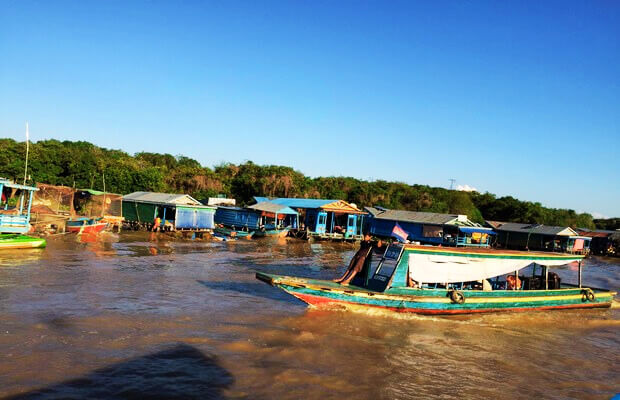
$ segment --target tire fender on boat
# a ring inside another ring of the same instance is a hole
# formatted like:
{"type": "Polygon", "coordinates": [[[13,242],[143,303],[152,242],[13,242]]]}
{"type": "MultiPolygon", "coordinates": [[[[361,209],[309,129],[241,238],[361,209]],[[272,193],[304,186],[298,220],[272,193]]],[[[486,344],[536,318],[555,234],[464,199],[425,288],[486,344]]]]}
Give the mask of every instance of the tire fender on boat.
{"type": "Polygon", "coordinates": [[[465,302],[465,298],[464,294],[460,291],[454,290],[452,290],[449,295],[452,302],[458,304],[462,304],[465,302]]]}
{"type": "Polygon", "coordinates": [[[594,302],[596,298],[594,292],[589,288],[582,290],[582,299],[584,302],[587,301],[594,302]]]}

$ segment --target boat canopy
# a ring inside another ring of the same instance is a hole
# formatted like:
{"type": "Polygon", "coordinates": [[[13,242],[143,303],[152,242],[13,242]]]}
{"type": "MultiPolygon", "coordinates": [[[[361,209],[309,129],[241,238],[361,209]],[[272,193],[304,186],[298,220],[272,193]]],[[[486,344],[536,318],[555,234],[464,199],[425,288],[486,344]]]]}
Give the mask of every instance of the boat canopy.
{"type": "Polygon", "coordinates": [[[514,252],[506,253],[457,252],[453,251],[416,249],[407,251],[409,274],[410,278],[421,283],[451,283],[477,281],[507,274],[520,270],[534,263],[545,266],[558,266],[581,260],[584,256],[576,255],[533,253],[518,253],[514,252]]]}
{"type": "Polygon", "coordinates": [[[270,201],[266,201],[247,207],[250,209],[276,214],[298,215],[298,213],[290,207],[269,202],[270,201]]]}

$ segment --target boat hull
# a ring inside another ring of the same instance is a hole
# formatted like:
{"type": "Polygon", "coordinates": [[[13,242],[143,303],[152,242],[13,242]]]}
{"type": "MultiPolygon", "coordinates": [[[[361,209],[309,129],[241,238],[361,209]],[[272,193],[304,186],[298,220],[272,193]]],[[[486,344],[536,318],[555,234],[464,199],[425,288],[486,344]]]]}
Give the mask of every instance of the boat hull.
{"type": "Polygon", "coordinates": [[[451,300],[450,290],[401,288],[388,290],[384,292],[376,292],[353,286],[345,286],[329,281],[305,279],[257,273],[257,278],[281,289],[312,306],[325,308],[342,307],[350,309],[363,308],[371,308],[387,310],[395,312],[434,315],[469,314],[473,313],[567,309],[602,308],[610,307],[615,293],[601,290],[593,290],[595,297],[592,301],[587,299],[586,293],[588,289],[571,288],[551,290],[520,291],[501,290],[488,292],[480,291],[462,291],[466,300],[461,305],[451,300]]]}
{"type": "Polygon", "coordinates": [[[214,233],[215,232],[221,235],[227,236],[229,237],[234,236],[238,238],[250,238],[254,235],[255,231],[240,231],[227,228],[223,227],[218,227],[214,229],[214,233]],[[236,231],[235,235],[231,234],[236,231]]]}
{"type": "Polygon", "coordinates": [[[80,224],[81,225],[67,223],[66,230],[70,233],[79,233],[88,234],[99,233],[106,229],[108,224],[104,222],[84,225],[80,224]]]}
{"type": "Polygon", "coordinates": [[[273,229],[262,231],[256,231],[254,235],[256,237],[285,237],[289,234],[290,228],[286,228],[284,229],[273,229]]]}
{"type": "Polygon", "coordinates": [[[46,240],[41,238],[31,237],[26,235],[12,234],[0,234],[0,249],[27,249],[42,248],[46,247],[46,240]]]}

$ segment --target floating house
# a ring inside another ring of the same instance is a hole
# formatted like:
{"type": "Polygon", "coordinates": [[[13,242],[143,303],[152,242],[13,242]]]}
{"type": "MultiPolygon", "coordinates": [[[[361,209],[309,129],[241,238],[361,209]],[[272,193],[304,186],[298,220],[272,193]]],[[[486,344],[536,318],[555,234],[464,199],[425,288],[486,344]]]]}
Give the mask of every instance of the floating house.
{"type": "Polygon", "coordinates": [[[577,229],[578,233],[583,236],[591,238],[590,249],[590,253],[596,255],[607,255],[611,256],[616,255],[616,256],[620,255],[620,231],[606,230],[599,230],[577,229]]]}
{"type": "Polygon", "coordinates": [[[310,199],[298,198],[278,198],[254,197],[255,201],[259,204],[263,202],[267,202],[289,207],[299,213],[299,226],[294,230],[298,237],[337,240],[360,240],[362,237],[362,229],[364,222],[364,218],[367,213],[357,208],[357,206],[342,200],[310,199]]]}
{"type": "Polygon", "coordinates": [[[257,236],[280,235],[286,233],[290,229],[298,227],[298,213],[289,207],[273,203],[268,202],[262,202],[246,208],[221,206],[217,208],[215,215],[215,223],[219,226],[224,227],[227,231],[223,231],[218,227],[220,233],[225,233],[236,232],[236,236],[243,236],[248,233],[252,232],[257,236]]]}
{"type": "Polygon", "coordinates": [[[589,252],[590,244],[592,238],[580,235],[576,231],[569,227],[565,227],[551,226],[539,224],[530,224],[494,221],[487,221],[487,224],[492,227],[497,233],[497,246],[510,249],[562,252],[578,254],[586,254],[589,252]]]}
{"type": "Polygon", "coordinates": [[[365,209],[370,214],[366,231],[374,236],[390,238],[397,223],[408,235],[408,241],[419,242],[423,244],[453,246],[488,247],[491,243],[491,238],[495,236],[495,232],[490,228],[485,227],[468,219],[467,215],[449,214],[396,210],[392,210],[380,207],[366,207],[365,209]]]}
{"type": "Polygon", "coordinates": [[[206,231],[214,228],[214,221],[215,207],[205,206],[192,197],[186,194],[173,194],[146,192],[135,192],[122,197],[122,214],[127,224],[133,227],[140,227],[153,228],[156,218],[160,218],[161,229],[179,231],[206,231]]]}

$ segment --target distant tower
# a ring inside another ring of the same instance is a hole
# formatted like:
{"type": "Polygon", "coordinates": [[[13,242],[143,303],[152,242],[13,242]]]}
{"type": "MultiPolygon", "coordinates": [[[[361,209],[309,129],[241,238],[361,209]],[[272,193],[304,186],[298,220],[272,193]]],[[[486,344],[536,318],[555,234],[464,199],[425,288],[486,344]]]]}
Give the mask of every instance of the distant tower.
{"type": "Polygon", "coordinates": [[[453,190],[454,186],[454,184],[456,181],[456,179],[451,178],[450,180],[449,178],[450,184],[450,190],[453,190]]]}

